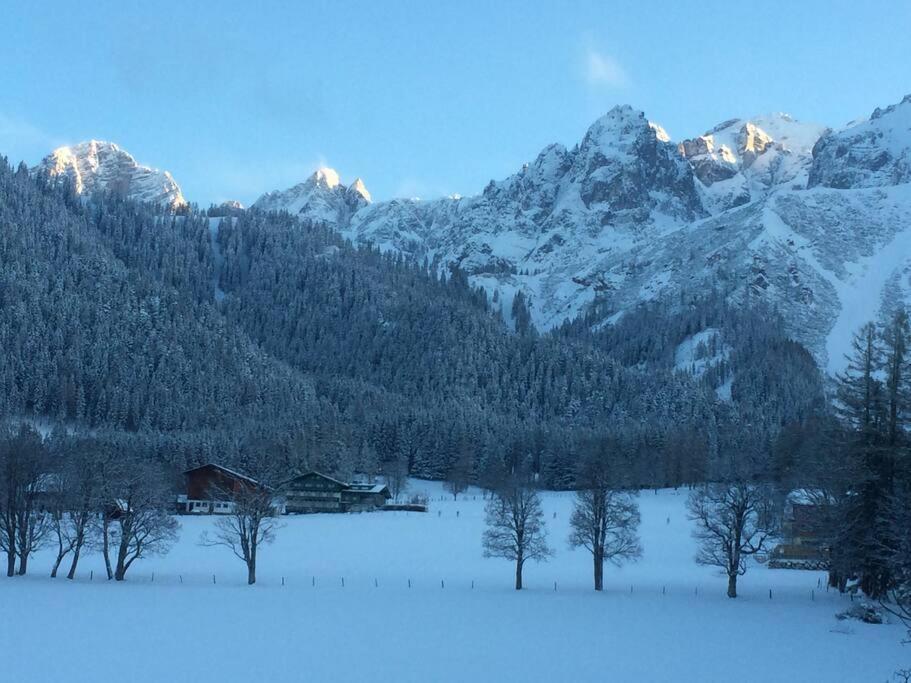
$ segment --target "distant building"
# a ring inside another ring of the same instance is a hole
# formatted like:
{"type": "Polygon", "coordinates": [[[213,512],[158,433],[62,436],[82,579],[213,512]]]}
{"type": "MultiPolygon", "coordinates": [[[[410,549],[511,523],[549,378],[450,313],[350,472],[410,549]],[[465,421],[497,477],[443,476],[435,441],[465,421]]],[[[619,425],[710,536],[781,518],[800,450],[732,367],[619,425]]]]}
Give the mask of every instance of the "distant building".
{"type": "Polygon", "coordinates": [[[281,486],[286,512],[291,513],[336,512],[351,512],[381,509],[392,496],[387,486],[380,484],[350,484],[320,473],[311,471],[292,478],[281,486]]]}
{"type": "Polygon", "coordinates": [[[768,565],[773,568],[827,569],[829,552],[828,540],[825,534],[828,516],[831,510],[826,497],[822,492],[801,489],[793,491],[786,498],[783,512],[782,529],[782,542],[772,550],[768,565]]]}
{"type": "MultiPolygon", "coordinates": [[[[265,489],[266,487],[248,476],[217,464],[210,463],[184,472],[186,483],[186,493],[177,498],[178,512],[184,514],[231,514],[234,510],[233,497],[247,489],[265,489]]],[[[283,513],[283,507],[276,497],[276,512],[283,513]]]]}

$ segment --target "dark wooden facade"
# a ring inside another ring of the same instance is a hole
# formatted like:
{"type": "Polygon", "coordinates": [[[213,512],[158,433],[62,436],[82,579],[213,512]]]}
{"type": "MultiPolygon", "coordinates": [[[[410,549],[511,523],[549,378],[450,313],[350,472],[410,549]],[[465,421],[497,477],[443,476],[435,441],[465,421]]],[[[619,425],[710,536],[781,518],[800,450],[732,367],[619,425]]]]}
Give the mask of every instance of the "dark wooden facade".
{"type": "Polygon", "coordinates": [[[232,497],[246,489],[262,488],[258,482],[240,473],[213,463],[205,465],[185,471],[186,495],[178,498],[178,512],[188,514],[227,514],[233,511],[232,497]]]}
{"type": "Polygon", "coordinates": [[[782,524],[782,542],[772,550],[769,566],[773,568],[819,569],[827,569],[829,553],[824,532],[830,511],[822,496],[813,497],[799,491],[790,493],[785,503],[782,524]]]}

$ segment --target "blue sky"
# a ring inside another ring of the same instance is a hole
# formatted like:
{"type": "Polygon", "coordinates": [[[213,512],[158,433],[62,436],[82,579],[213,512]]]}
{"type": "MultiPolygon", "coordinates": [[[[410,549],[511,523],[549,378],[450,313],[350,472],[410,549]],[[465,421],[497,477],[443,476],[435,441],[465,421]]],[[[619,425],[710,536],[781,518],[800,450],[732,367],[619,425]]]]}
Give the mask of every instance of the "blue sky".
{"type": "Polygon", "coordinates": [[[700,133],[724,119],[783,110],[802,120],[838,125],[897,101],[911,90],[908,36],[911,32],[911,2],[677,2],[640,0],[628,2],[425,2],[251,2],[24,2],[1,0],[4,57],[0,65],[0,154],[34,163],[55,146],[91,138],[114,140],[145,163],[172,171],[188,198],[201,204],[235,198],[249,204],[263,191],[289,187],[323,164],[337,169],[345,183],[360,175],[375,198],[477,193],[489,179],[506,177],[550,142],[576,144],[592,121],[617,103],[630,103],[664,126],[675,140],[700,133]]]}

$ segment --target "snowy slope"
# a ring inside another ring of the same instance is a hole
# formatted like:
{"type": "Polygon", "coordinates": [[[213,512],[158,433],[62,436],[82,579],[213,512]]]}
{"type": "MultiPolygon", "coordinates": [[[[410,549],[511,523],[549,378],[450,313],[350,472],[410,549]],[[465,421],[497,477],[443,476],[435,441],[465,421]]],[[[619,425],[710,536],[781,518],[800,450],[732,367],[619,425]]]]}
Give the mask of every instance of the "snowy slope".
{"type": "Polygon", "coordinates": [[[139,201],[161,204],[172,210],[187,204],[177,183],[169,173],[141,165],[127,152],[114,143],[92,140],[75,145],[60,147],[47,156],[33,169],[33,173],[43,173],[53,178],[66,177],[71,180],[77,193],[91,193],[99,191],[111,191],[139,201]]]}
{"type": "Polygon", "coordinates": [[[288,517],[274,544],[260,550],[257,586],[245,586],[243,566],[227,549],[200,547],[197,540],[212,518],[181,518],[181,540],[168,556],[137,561],[124,585],[104,582],[100,555],[88,555],[75,582],[47,579],[53,548],[32,559],[30,577],[0,580],[0,601],[15,619],[0,620],[0,643],[18,655],[7,660],[3,674],[10,680],[76,683],[128,679],[137,683],[169,681],[361,681],[365,676],[394,681],[713,681],[737,680],[746,683],[776,681],[883,682],[909,661],[901,627],[837,621],[834,616],[851,602],[820,587],[821,572],[773,570],[754,564],[740,580],[740,596],[736,601],[725,598],[725,579],[713,569],[696,565],[683,491],[644,492],[641,496],[643,558],[633,565],[606,568],[604,594],[591,590],[591,555],[566,546],[572,494],[544,493],[543,506],[554,557],[547,563],[526,565],[527,591],[514,592],[510,562],[482,557],[483,501],[475,490],[454,503],[438,483],[412,482],[412,491],[424,489],[433,497],[430,513],[374,513],[288,517]]]}

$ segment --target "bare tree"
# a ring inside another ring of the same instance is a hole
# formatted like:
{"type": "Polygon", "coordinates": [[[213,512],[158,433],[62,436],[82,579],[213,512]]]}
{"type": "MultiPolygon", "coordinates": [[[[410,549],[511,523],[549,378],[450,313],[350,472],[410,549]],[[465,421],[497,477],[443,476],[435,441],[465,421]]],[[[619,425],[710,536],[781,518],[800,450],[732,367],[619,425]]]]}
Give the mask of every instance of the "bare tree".
{"type": "Polygon", "coordinates": [[[641,556],[642,551],[637,533],[641,515],[633,495],[614,488],[608,469],[606,458],[594,456],[584,464],[578,480],[582,488],[577,491],[574,508],[570,520],[571,531],[569,541],[570,547],[585,547],[593,556],[594,587],[597,592],[603,590],[603,564],[608,561],[618,566],[625,560],[634,560],[641,556]]]}
{"type": "Polygon", "coordinates": [[[472,457],[470,447],[466,440],[462,440],[459,445],[459,451],[455,460],[449,469],[444,485],[447,490],[453,494],[454,500],[457,500],[458,495],[467,489],[471,480],[472,468],[472,457]]]}
{"type": "Polygon", "coordinates": [[[53,474],[47,477],[49,492],[47,503],[51,524],[57,543],[57,554],[50,576],[56,577],[63,560],[72,552],[72,558],[66,578],[73,580],[83,548],[93,539],[94,522],[99,510],[98,450],[102,447],[94,439],[66,437],[56,445],[59,451],[53,474]]]}
{"type": "Polygon", "coordinates": [[[116,458],[112,450],[107,449],[99,451],[96,463],[96,471],[98,490],[97,510],[98,514],[95,518],[97,525],[96,533],[101,541],[100,547],[104,562],[108,581],[114,579],[114,571],[111,559],[111,542],[113,521],[118,509],[116,502],[120,493],[120,484],[124,476],[122,470],[123,465],[120,459],[116,458]]]}
{"type": "Polygon", "coordinates": [[[114,495],[107,504],[104,517],[108,531],[116,542],[117,556],[113,577],[116,581],[123,581],[128,570],[136,560],[147,556],[166,553],[177,538],[178,523],[170,513],[174,498],[172,488],[161,466],[155,463],[138,458],[121,459],[111,483],[114,495]]]}
{"type": "Polygon", "coordinates": [[[17,553],[16,548],[19,497],[19,474],[16,460],[13,454],[13,436],[9,433],[0,433],[0,547],[7,555],[7,576],[11,577],[15,575],[15,569],[17,553]]]}
{"type": "Polygon", "coordinates": [[[688,500],[689,517],[698,524],[693,536],[699,541],[699,550],[695,560],[700,564],[720,567],[728,577],[727,595],[731,598],[737,598],[737,578],[746,573],[748,557],[762,551],[771,537],[778,529],[770,489],[764,485],[739,481],[728,484],[707,484],[693,490],[688,500]]]}
{"type": "Polygon", "coordinates": [[[515,587],[517,591],[523,588],[523,567],[527,560],[543,561],[553,554],[546,540],[546,530],[539,495],[524,479],[514,476],[493,494],[486,507],[486,529],[483,535],[484,557],[499,557],[516,562],[515,587]]]}
{"type": "Polygon", "coordinates": [[[402,453],[398,453],[395,457],[382,463],[382,475],[385,483],[389,488],[395,502],[398,500],[400,495],[406,491],[408,486],[408,463],[407,456],[402,453]]]}
{"type": "Polygon", "coordinates": [[[225,546],[246,564],[248,585],[255,584],[259,549],[263,545],[272,543],[279,525],[277,517],[280,511],[280,503],[276,489],[279,473],[266,454],[261,454],[256,460],[245,464],[245,470],[256,477],[213,486],[211,496],[213,500],[229,504],[230,512],[219,517],[214,524],[214,533],[202,532],[200,544],[206,546],[225,546]]]}
{"type": "Polygon", "coordinates": [[[75,536],[71,532],[69,513],[68,483],[66,482],[62,473],[54,473],[48,476],[48,484],[47,488],[48,500],[46,508],[50,521],[50,526],[57,545],[56,557],[50,573],[51,578],[56,578],[60,566],[65,558],[75,548],[75,536]]]}
{"type": "Polygon", "coordinates": [[[50,527],[49,518],[42,503],[43,490],[46,480],[47,452],[39,433],[24,423],[17,432],[0,435],[0,546],[7,554],[7,576],[27,574],[28,559],[42,544],[50,527]],[[18,558],[18,570],[15,564],[18,558]]]}

